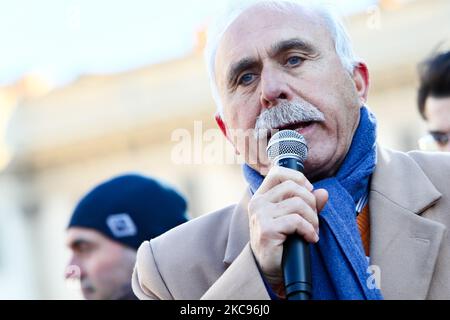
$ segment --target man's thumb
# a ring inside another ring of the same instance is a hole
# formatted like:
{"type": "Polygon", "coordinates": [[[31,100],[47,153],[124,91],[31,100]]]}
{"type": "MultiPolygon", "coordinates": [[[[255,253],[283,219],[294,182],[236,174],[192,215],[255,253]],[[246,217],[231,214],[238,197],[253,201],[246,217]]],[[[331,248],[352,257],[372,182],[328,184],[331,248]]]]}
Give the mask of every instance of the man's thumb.
{"type": "Polygon", "coordinates": [[[328,200],[328,195],[329,197],[327,190],[323,189],[316,189],[318,190],[314,190],[313,193],[315,195],[316,199],[316,205],[318,213],[323,209],[325,205],[328,200]]]}

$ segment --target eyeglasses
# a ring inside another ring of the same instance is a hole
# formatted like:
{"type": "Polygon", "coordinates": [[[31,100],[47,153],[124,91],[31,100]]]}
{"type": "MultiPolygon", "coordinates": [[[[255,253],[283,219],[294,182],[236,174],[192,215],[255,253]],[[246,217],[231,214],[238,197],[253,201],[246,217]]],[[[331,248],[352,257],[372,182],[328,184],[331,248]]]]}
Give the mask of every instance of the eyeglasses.
{"type": "Polygon", "coordinates": [[[419,139],[418,144],[419,144],[419,148],[424,151],[438,151],[440,147],[444,147],[449,143],[450,139],[450,132],[447,133],[443,132],[435,131],[431,131],[430,133],[419,139]]]}

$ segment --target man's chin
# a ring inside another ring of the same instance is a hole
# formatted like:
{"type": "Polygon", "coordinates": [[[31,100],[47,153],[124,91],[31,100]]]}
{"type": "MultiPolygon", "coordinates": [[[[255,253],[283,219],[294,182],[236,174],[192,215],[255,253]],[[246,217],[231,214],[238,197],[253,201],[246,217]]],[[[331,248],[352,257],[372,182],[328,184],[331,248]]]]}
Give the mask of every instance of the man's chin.
{"type": "Polygon", "coordinates": [[[265,176],[268,171],[265,166],[258,163],[251,162],[246,160],[245,162],[245,166],[246,165],[259,173],[264,176],[265,176]]]}
{"type": "Polygon", "coordinates": [[[274,165],[261,165],[257,168],[253,168],[256,170],[263,176],[266,176],[269,172],[271,168],[274,165]]]}
{"type": "MultiPolygon", "coordinates": [[[[250,153],[254,156],[248,156],[248,154],[242,159],[240,160],[244,160],[246,165],[247,165],[258,172],[262,175],[265,176],[269,171],[272,166],[272,164],[269,160],[266,154],[259,153],[259,154],[255,156],[255,153],[250,153]]],[[[265,153],[265,148],[264,151],[265,153]]]]}
{"type": "Polygon", "coordinates": [[[84,299],[89,300],[101,300],[97,295],[95,291],[92,289],[82,289],[82,294],[84,298],[84,299]]]}
{"type": "Polygon", "coordinates": [[[305,167],[304,173],[308,180],[314,182],[334,175],[335,174],[332,163],[336,161],[331,157],[321,157],[311,153],[304,165],[305,167]]]}

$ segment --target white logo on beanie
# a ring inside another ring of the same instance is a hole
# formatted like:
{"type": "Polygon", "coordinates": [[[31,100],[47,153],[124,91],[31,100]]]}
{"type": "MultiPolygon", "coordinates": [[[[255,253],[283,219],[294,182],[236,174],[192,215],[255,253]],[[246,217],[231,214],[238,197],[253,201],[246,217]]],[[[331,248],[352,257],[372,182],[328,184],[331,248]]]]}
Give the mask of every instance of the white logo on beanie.
{"type": "Polygon", "coordinates": [[[137,229],[134,223],[129,214],[125,213],[121,213],[119,214],[115,214],[108,216],[106,222],[113,235],[118,238],[130,236],[133,236],[137,234],[137,229]]]}

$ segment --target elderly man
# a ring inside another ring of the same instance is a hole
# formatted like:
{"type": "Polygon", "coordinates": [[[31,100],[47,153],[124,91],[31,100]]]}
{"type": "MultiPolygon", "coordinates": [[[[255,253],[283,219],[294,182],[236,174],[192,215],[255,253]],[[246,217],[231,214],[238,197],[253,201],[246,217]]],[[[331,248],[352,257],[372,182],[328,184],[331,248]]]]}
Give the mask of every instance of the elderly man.
{"type": "Polygon", "coordinates": [[[88,300],[132,300],[136,298],[131,289],[130,281],[136,259],[136,252],[140,244],[145,240],[156,237],[168,230],[187,221],[186,216],[186,202],[182,195],[172,188],[152,178],[134,174],[129,174],[116,177],[102,183],[86,194],[77,205],[70,220],[67,231],[67,246],[72,250],[72,256],[69,263],[67,277],[76,277],[80,279],[82,294],[88,300]]]}
{"type": "Polygon", "coordinates": [[[343,26],[326,9],[287,2],[266,1],[248,6],[232,14],[209,40],[210,73],[213,84],[213,93],[219,106],[218,124],[238,152],[248,159],[243,172],[250,186],[239,204],[201,217],[185,224],[152,241],[143,243],[139,249],[133,280],[133,290],[139,298],[164,299],[264,299],[284,297],[282,262],[283,245],[288,235],[297,234],[311,244],[312,299],[450,299],[450,243],[447,232],[450,221],[450,156],[413,152],[408,154],[377,148],[375,118],[365,106],[370,78],[366,65],[355,59],[343,26]],[[271,165],[263,151],[259,153],[256,161],[250,161],[257,151],[249,147],[253,135],[243,139],[232,139],[230,132],[245,132],[256,129],[255,139],[266,137],[258,131],[292,128],[306,137],[310,154],[305,163],[305,174],[271,165]]]}
{"type": "Polygon", "coordinates": [[[450,50],[431,57],[422,64],[420,70],[420,86],[418,92],[418,106],[420,114],[427,123],[429,134],[419,140],[419,144],[422,149],[427,150],[450,151],[450,50]]]}

